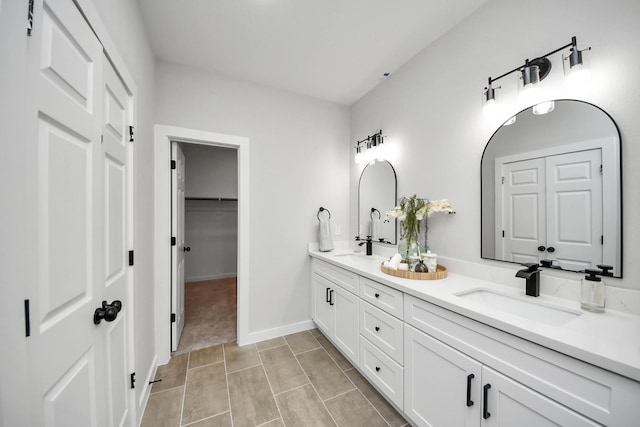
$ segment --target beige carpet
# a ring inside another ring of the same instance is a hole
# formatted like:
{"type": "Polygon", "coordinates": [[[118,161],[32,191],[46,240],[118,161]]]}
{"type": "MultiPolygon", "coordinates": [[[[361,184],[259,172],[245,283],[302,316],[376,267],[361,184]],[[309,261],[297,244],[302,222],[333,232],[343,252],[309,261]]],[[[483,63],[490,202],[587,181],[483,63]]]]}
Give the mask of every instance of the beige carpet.
{"type": "Polygon", "coordinates": [[[237,338],[237,289],[236,278],[223,279],[185,283],[185,325],[176,354],[192,351],[224,343],[235,342],[237,338]]]}

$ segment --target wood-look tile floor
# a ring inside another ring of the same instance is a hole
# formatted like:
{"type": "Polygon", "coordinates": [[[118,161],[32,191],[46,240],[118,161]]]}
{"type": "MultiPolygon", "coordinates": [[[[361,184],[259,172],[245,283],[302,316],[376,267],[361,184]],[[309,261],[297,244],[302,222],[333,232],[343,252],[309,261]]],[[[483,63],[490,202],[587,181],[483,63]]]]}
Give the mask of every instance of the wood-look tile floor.
{"type": "Polygon", "coordinates": [[[316,329],[241,347],[232,342],[173,356],[169,363],[158,368],[156,380],[163,379],[153,385],[142,423],[142,427],[178,427],[182,426],[205,427],[270,427],[283,426],[398,427],[409,425],[395,410],[360,374],[324,336],[316,329]]]}

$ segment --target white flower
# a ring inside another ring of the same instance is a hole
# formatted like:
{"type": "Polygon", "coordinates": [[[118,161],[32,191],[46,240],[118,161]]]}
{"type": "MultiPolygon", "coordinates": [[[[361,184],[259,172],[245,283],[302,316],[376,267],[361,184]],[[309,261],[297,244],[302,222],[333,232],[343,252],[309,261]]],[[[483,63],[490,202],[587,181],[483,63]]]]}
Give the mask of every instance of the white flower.
{"type": "Polygon", "coordinates": [[[426,205],[422,207],[416,211],[416,219],[419,220],[423,220],[428,213],[429,204],[426,204],[426,205]]]}
{"type": "Polygon", "coordinates": [[[450,214],[456,213],[455,212],[450,204],[446,198],[441,200],[436,200],[430,201],[427,216],[431,216],[431,214],[439,212],[450,214]]]}
{"type": "Polygon", "coordinates": [[[396,206],[391,210],[387,212],[386,213],[387,219],[396,218],[402,221],[406,218],[406,213],[401,210],[400,207],[396,206]]]}

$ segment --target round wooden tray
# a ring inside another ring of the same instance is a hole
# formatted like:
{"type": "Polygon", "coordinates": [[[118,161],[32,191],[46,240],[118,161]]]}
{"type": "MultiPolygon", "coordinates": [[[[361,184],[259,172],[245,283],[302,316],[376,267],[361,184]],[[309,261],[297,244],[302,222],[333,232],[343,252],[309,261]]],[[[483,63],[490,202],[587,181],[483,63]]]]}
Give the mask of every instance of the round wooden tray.
{"type": "Polygon", "coordinates": [[[447,268],[439,264],[437,266],[437,271],[433,273],[419,273],[408,271],[394,270],[390,268],[385,267],[384,264],[381,264],[381,271],[387,274],[394,276],[408,279],[421,280],[437,280],[446,278],[448,274],[447,268]]]}

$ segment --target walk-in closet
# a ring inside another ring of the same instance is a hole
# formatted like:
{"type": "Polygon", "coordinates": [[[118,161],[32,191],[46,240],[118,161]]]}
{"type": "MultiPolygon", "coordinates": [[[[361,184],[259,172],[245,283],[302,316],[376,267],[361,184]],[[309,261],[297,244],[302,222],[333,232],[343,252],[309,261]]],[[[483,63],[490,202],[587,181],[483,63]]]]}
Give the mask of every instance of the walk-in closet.
{"type": "Polygon", "coordinates": [[[185,326],[177,348],[178,353],[189,351],[221,343],[234,342],[237,336],[237,292],[238,208],[237,150],[229,148],[186,143],[181,145],[185,158],[185,226],[184,230],[185,250],[184,269],[185,291],[185,326]]]}

